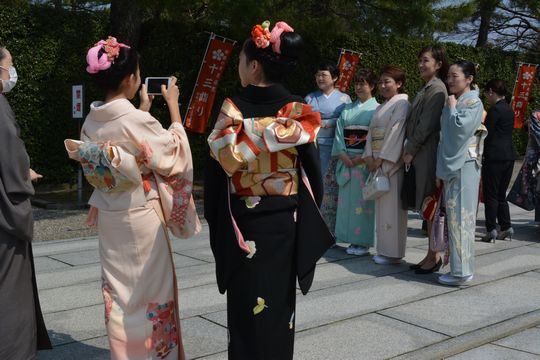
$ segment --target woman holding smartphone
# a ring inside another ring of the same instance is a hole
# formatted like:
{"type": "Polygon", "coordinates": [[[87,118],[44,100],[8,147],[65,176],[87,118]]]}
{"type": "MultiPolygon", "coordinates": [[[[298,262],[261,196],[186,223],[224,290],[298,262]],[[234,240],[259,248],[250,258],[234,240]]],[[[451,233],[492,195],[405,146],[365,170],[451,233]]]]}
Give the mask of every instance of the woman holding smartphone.
{"type": "Polygon", "coordinates": [[[104,101],[94,101],[81,130],[81,141],[66,140],[65,144],[70,157],[80,162],[87,180],[95,189],[88,203],[92,205],[88,222],[97,225],[102,269],[102,290],[105,307],[105,319],[112,359],[185,359],[180,329],[177,283],[168,229],[180,237],[188,237],[201,230],[191,193],[192,185],[192,161],[189,143],[181,121],[178,105],[179,89],[173,76],[168,90],[162,85],[162,94],[169,108],[172,126],[167,130],[149,113],[152,101],[143,85],[140,95],[141,101],[140,108],[136,110],[131,101],[141,86],[138,52],[110,37],[106,41],[102,40],[89,50],[87,56],[87,72],[103,91],[104,101]]]}

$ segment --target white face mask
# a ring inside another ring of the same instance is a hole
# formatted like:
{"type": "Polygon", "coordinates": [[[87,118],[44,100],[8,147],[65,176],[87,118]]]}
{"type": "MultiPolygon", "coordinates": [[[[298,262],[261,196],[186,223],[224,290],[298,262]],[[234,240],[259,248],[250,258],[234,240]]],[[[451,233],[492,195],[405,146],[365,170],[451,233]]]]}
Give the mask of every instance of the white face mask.
{"type": "Polygon", "coordinates": [[[9,73],[9,80],[1,80],[2,84],[2,93],[6,93],[10,91],[15,87],[18,77],[15,67],[11,67],[8,69],[1,66],[0,67],[1,68],[8,71],[9,73]]]}

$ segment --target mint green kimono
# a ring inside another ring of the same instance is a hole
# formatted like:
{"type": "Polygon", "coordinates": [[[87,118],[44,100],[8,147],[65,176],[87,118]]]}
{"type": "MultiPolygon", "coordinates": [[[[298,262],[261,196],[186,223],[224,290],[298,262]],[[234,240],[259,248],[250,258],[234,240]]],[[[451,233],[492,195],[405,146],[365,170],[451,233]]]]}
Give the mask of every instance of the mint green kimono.
{"type": "MultiPolygon", "coordinates": [[[[374,223],[375,219],[374,208],[374,201],[367,201],[363,199],[362,190],[369,174],[366,165],[362,164],[349,168],[338,158],[336,168],[336,180],[339,186],[338,203],[336,218],[335,233],[337,241],[367,247],[373,246],[374,238],[374,223]]],[[[332,151],[332,156],[336,157],[345,152],[350,158],[363,155],[370,123],[378,103],[374,97],[364,103],[357,101],[346,105],[337,122],[332,151]]]]}
{"type": "Polygon", "coordinates": [[[446,106],[443,110],[441,121],[441,133],[437,156],[437,177],[444,181],[444,198],[446,209],[449,242],[451,275],[461,277],[472,275],[474,271],[474,246],[480,172],[481,156],[483,148],[483,140],[488,133],[481,123],[483,112],[483,106],[477,91],[473,90],[461,95],[457,100],[456,108],[451,109],[446,106]]]}

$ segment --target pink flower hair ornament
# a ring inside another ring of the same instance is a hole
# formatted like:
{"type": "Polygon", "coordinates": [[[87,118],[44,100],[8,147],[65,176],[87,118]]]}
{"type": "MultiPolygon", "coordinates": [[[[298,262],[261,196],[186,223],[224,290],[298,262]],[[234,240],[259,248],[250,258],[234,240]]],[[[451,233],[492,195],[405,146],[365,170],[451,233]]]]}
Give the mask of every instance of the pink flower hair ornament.
{"type": "Polygon", "coordinates": [[[270,34],[270,43],[272,43],[272,48],[275,53],[280,54],[281,54],[281,48],[280,50],[281,42],[280,37],[283,32],[294,32],[294,29],[285,22],[281,21],[276,23],[270,34]]]}
{"type": "Polygon", "coordinates": [[[94,74],[100,71],[108,69],[119,55],[120,49],[125,48],[130,49],[130,46],[118,42],[116,38],[110,36],[105,40],[101,40],[93,47],[89,49],[87,54],[86,59],[88,65],[86,71],[91,74],[94,74]],[[99,53],[102,48],[104,51],[100,57],[99,53]]]}
{"type": "Polygon", "coordinates": [[[267,48],[271,43],[273,52],[277,54],[281,54],[281,50],[280,48],[281,42],[280,37],[283,32],[294,32],[294,29],[285,22],[281,21],[276,23],[272,31],[269,31],[270,21],[266,20],[260,25],[256,25],[252,28],[251,35],[252,40],[258,48],[267,48]]]}

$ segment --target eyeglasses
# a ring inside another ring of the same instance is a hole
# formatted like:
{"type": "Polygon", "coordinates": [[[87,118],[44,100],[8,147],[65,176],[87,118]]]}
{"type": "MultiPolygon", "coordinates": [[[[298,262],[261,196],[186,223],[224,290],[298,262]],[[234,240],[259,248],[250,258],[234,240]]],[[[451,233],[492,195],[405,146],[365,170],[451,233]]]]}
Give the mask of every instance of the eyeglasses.
{"type": "Polygon", "coordinates": [[[321,77],[322,78],[327,78],[331,77],[331,74],[322,72],[319,72],[315,74],[316,79],[317,78],[321,77]]]}

